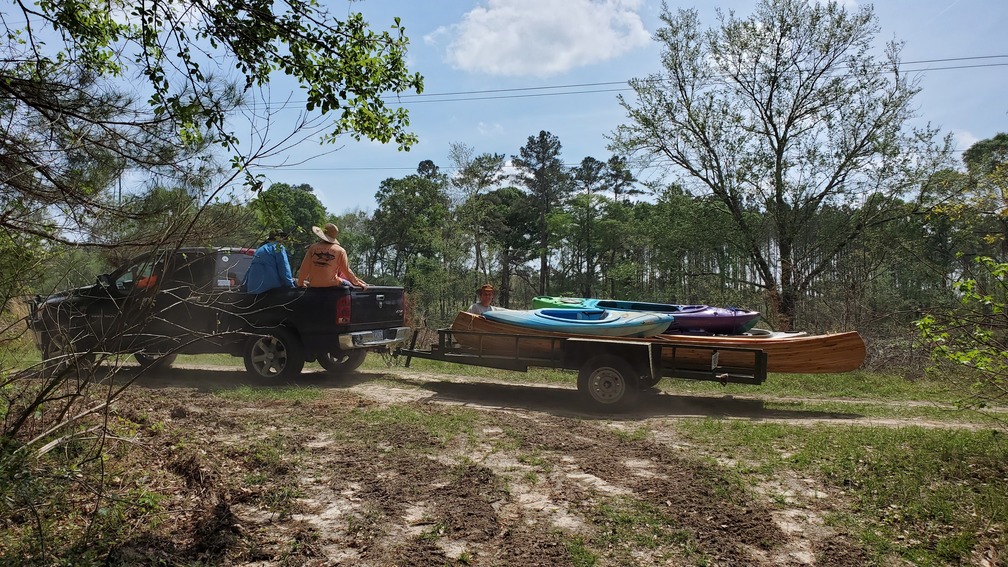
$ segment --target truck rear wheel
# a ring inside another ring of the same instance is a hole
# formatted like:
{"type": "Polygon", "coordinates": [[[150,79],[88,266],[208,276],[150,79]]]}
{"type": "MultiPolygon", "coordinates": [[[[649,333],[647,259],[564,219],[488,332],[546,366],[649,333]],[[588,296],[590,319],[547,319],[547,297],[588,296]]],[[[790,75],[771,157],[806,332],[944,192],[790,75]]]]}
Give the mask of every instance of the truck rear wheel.
{"type": "Polygon", "coordinates": [[[281,328],[264,335],[251,338],[246,345],[244,356],[245,367],[247,371],[259,377],[273,379],[292,380],[300,374],[305,364],[304,349],[299,339],[292,332],[281,328]]]}
{"type": "Polygon", "coordinates": [[[602,354],[589,359],[580,369],[577,383],[579,392],[588,404],[596,410],[615,411],[622,411],[633,405],[639,394],[638,378],[631,364],[617,356],[609,354],[602,354]]]}
{"type": "Polygon", "coordinates": [[[318,361],[321,366],[329,372],[338,376],[354,371],[363,363],[367,354],[367,349],[354,349],[347,351],[334,351],[326,353],[318,357],[318,361]]]}

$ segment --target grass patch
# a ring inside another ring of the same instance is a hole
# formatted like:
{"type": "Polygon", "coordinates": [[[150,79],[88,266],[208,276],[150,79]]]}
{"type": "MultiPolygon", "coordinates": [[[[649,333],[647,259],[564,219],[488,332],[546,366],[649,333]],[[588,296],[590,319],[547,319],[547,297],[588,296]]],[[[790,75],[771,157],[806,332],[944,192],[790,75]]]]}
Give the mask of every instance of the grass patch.
{"type": "MultiPolygon", "coordinates": [[[[600,549],[618,550],[618,558],[633,563],[633,558],[629,550],[656,550],[670,547],[681,551],[684,558],[691,560],[696,564],[707,564],[691,532],[675,525],[675,521],[652,504],[635,499],[602,503],[596,509],[593,521],[598,527],[597,534],[590,543],[600,549]]],[[[662,559],[677,559],[682,557],[662,557],[662,559]]]]}
{"type": "Polygon", "coordinates": [[[254,387],[242,385],[235,388],[220,391],[215,394],[221,397],[242,401],[276,401],[299,402],[316,401],[324,396],[323,390],[313,387],[290,386],[273,388],[274,387],[254,387]]]}
{"type": "Polygon", "coordinates": [[[893,375],[864,372],[853,372],[838,374],[787,374],[771,373],[762,385],[729,384],[724,386],[714,382],[678,379],[671,380],[667,379],[658,384],[663,391],[672,393],[705,394],[714,392],[724,394],[764,395],[784,397],[801,397],[844,398],[856,400],[907,400],[940,402],[947,403],[950,398],[948,383],[934,380],[910,380],[893,375]]]}
{"type": "MultiPolygon", "coordinates": [[[[355,409],[347,416],[365,426],[386,431],[400,431],[404,434],[410,431],[418,431],[426,433],[443,444],[461,435],[474,438],[477,425],[481,419],[479,412],[465,409],[448,409],[444,411],[428,411],[404,405],[355,409]]],[[[399,435],[401,439],[407,435],[399,435]]]]}
{"type": "Polygon", "coordinates": [[[1008,524],[1008,493],[1004,488],[1008,473],[1008,437],[995,431],[939,430],[916,427],[896,428],[819,426],[807,427],[779,424],[759,424],[707,419],[683,422],[677,427],[696,443],[723,454],[734,455],[763,465],[749,470],[763,476],[786,469],[818,478],[832,495],[844,494],[850,506],[832,515],[829,521],[855,531],[878,558],[895,553],[916,565],[942,565],[967,562],[973,549],[980,547],[1008,548],[1004,527],[1008,524]]]}
{"type": "Polygon", "coordinates": [[[1003,422],[1006,417],[974,410],[958,409],[930,403],[916,404],[896,404],[861,402],[811,401],[766,401],[763,408],[776,410],[808,413],[812,412],[864,417],[881,418],[918,419],[954,423],[973,424],[993,427],[1003,422]]]}

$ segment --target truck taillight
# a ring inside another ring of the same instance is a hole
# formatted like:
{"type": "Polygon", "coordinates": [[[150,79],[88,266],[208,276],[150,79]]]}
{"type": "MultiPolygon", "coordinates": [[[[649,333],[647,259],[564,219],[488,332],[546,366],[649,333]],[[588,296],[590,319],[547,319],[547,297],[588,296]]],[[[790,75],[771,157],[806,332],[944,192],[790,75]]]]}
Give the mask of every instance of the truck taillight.
{"type": "Polygon", "coordinates": [[[349,324],[351,321],[351,292],[347,289],[347,293],[339,297],[336,304],[336,312],[337,324],[349,324]]]}

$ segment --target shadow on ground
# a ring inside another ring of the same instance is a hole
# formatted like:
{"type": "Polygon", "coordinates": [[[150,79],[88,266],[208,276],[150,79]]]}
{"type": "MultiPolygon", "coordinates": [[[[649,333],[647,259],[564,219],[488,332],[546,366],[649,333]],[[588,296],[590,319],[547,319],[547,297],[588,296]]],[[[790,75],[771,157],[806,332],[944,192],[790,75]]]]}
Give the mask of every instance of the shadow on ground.
{"type": "MultiPolygon", "coordinates": [[[[672,394],[651,390],[642,393],[634,407],[625,412],[613,413],[594,411],[588,408],[573,385],[568,387],[552,385],[503,383],[480,380],[471,382],[451,380],[423,379],[377,371],[354,372],[344,376],[334,376],[320,370],[306,371],[295,380],[281,381],[257,377],[237,368],[189,368],[141,369],[137,367],[122,367],[114,378],[116,382],[134,381],[135,386],[145,388],[190,388],[203,392],[213,392],[245,387],[265,388],[276,387],[308,387],[326,389],[368,388],[380,385],[395,388],[397,384],[414,391],[429,391],[430,395],[421,397],[424,401],[454,403],[492,408],[507,408],[541,412],[565,416],[613,419],[635,419],[643,417],[714,417],[782,420],[854,420],[864,416],[855,413],[767,408],[765,400],[727,396],[700,396],[672,394]]],[[[404,401],[416,400],[418,396],[404,396],[404,401]]]]}
{"type": "Polygon", "coordinates": [[[490,383],[468,383],[441,381],[427,382],[423,387],[435,393],[434,400],[537,411],[554,414],[602,417],[606,419],[634,419],[642,417],[721,417],[754,419],[825,420],[851,420],[863,417],[859,414],[843,412],[827,412],[804,410],[785,410],[766,407],[763,400],[725,396],[697,396],[663,393],[653,390],[642,393],[633,408],[621,413],[604,413],[587,410],[577,390],[545,386],[490,383]]]}

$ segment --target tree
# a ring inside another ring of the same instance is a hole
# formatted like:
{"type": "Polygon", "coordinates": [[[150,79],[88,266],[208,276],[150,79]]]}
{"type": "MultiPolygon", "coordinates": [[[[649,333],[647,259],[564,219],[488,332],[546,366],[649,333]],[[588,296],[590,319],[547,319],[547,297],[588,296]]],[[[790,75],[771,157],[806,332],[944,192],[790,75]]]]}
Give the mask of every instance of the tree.
{"type": "MultiPolygon", "coordinates": [[[[489,271],[484,258],[482,236],[480,229],[483,223],[484,211],[476,197],[497,186],[504,180],[504,154],[494,154],[486,153],[475,156],[473,148],[459,143],[453,143],[449,154],[450,158],[458,173],[451,179],[451,184],[457,192],[453,199],[457,206],[455,211],[461,226],[471,229],[474,254],[474,265],[476,278],[481,275],[484,280],[489,277],[489,271]]],[[[479,285],[479,281],[473,281],[474,287],[479,285]]]]}
{"type": "Polygon", "coordinates": [[[500,264],[500,283],[498,297],[501,306],[509,308],[511,296],[511,279],[518,269],[535,255],[529,251],[534,248],[537,221],[537,214],[531,202],[532,197],[515,187],[506,187],[481,195],[474,196],[475,206],[484,211],[482,231],[486,234],[488,243],[499,252],[500,264]]]}
{"type": "Polygon", "coordinates": [[[375,197],[377,206],[372,219],[376,240],[392,252],[388,271],[401,281],[405,279],[410,262],[419,257],[436,257],[440,255],[441,230],[447,224],[448,208],[448,198],[444,191],[445,180],[441,174],[435,172],[432,162],[428,160],[420,163],[417,173],[400,179],[390,178],[383,180],[375,197]]]}
{"type": "Polygon", "coordinates": [[[962,277],[955,285],[959,295],[960,304],[957,310],[937,310],[924,316],[917,324],[922,337],[930,348],[933,362],[943,378],[958,386],[957,390],[963,397],[955,401],[963,408],[984,408],[990,405],[1001,405],[1008,396],[1008,263],[999,263],[988,257],[978,257],[976,261],[976,277],[962,277]]]}
{"type": "MultiPolygon", "coordinates": [[[[406,110],[387,107],[383,94],[422,90],[422,78],[405,70],[405,52],[408,42],[398,19],[387,32],[374,33],[359,13],[348,13],[343,21],[334,18],[316,2],[297,0],[274,4],[251,3],[235,0],[211,3],[176,0],[161,2],[84,3],[68,0],[57,0],[30,5],[20,2],[3,16],[7,41],[0,50],[0,108],[6,118],[0,131],[0,163],[8,173],[3,177],[4,209],[0,211],[0,227],[57,241],[89,244],[93,220],[123,214],[115,205],[99,198],[126,170],[182,180],[198,179],[197,193],[210,200],[241,175],[253,183],[248,167],[301,138],[292,132],[271,140],[269,82],[278,73],[292,77],[308,97],[294,130],[314,128],[329,142],[345,135],[410,146],[417,140],[409,131],[406,110]],[[230,171],[209,188],[210,173],[218,171],[210,154],[215,145],[231,155],[230,171]],[[49,211],[48,215],[11,215],[8,202],[27,202],[32,212],[49,211]],[[239,140],[232,120],[247,116],[252,140],[239,140]],[[264,110],[240,116],[235,109],[257,96],[264,110]],[[217,74],[237,76],[238,84],[223,83],[217,74]],[[43,38],[36,34],[45,29],[54,31],[43,38]]],[[[162,180],[157,185],[175,186],[162,180]]]]}
{"type": "Polygon", "coordinates": [[[913,98],[919,90],[916,81],[899,72],[900,45],[890,44],[880,59],[871,54],[878,27],[870,5],[849,12],[835,2],[821,3],[798,0],[762,0],[751,17],[744,19],[718,12],[719,27],[703,31],[694,10],[682,10],[673,15],[665,8],[661,16],[665,26],[655,34],[663,46],[661,73],[630,81],[638,100],[632,103],[620,97],[630,121],[614,132],[613,147],[633,155],[665,160],[684,173],[690,191],[712,193],[729,212],[784,330],[793,326],[798,300],[845,247],[859,238],[866,228],[893,219],[893,209],[903,211],[900,197],[918,195],[924,179],[950,161],[950,138],[939,141],[933,129],[906,131],[914,112],[913,98]],[[815,230],[815,213],[824,206],[864,202],[870,194],[880,205],[858,209],[831,233],[808,238],[815,230]],[[770,235],[772,246],[762,246],[764,229],[770,235]],[[748,206],[758,207],[760,216],[746,215],[748,206]]]}
{"type": "Polygon", "coordinates": [[[539,252],[540,256],[539,293],[546,294],[549,288],[549,259],[551,236],[549,225],[550,215],[562,202],[569,190],[569,175],[560,159],[561,143],[557,137],[546,131],[540,131],[538,136],[529,136],[526,145],[519,149],[519,156],[512,155],[512,163],[519,171],[515,178],[530,192],[538,218],[539,252]]]}
{"type": "MultiPolygon", "coordinates": [[[[0,43],[0,252],[10,260],[25,259],[5,253],[13,249],[42,258],[68,247],[113,249],[123,245],[150,247],[209,243],[212,232],[199,232],[201,227],[221,228],[214,216],[245,212],[220,199],[242,181],[257,192],[262,186],[250,169],[313,134],[331,143],[347,136],[396,143],[403,150],[416,143],[404,108],[387,106],[385,95],[422,90],[422,77],[406,70],[406,36],[398,18],[386,31],[374,33],[358,12],[337,20],[316,0],[199,2],[188,0],[93,2],[47,0],[35,3],[15,2],[0,16],[6,41],[0,43]],[[278,133],[272,117],[296,103],[270,101],[270,81],[283,74],[308,98],[289,131],[278,133]],[[127,172],[151,192],[132,199],[114,195],[127,172]],[[165,210],[184,212],[166,219],[165,210]]],[[[119,533],[132,492],[105,493],[105,427],[117,422],[107,414],[113,400],[131,381],[95,380],[87,362],[102,354],[93,352],[54,356],[27,369],[5,340],[0,365],[5,395],[4,413],[26,418],[6,420],[0,436],[0,483],[8,488],[1,510],[4,522],[28,509],[39,546],[20,558],[27,563],[90,563],[122,542],[93,535],[119,533]],[[80,514],[88,523],[77,533],[45,533],[54,514],[80,514]],[[64,506],[86,491],[91,510],[115,510],[107,515],[64,506]]],[[[10,278],[0,278],[3,305],[18,289],[9,289],[10,278]]],[[[64,255],[79,264],[95,257],[76,253],[64,255]]],[[[109,358],[107,371],[114,376],[121,361],[109,358]]],[[[149,305],[140,316],[156,316],[149,305]]]]}
{"type": "Polygon", "coordinates": [[[987,237],[991,243],[999,243],[1002,258],[1008,258],[1008,133],[999,133],[995,137],[977,142],[965,151],[963,155],[976,208],[990,218],[995,219],[1000,229],[1000,234],[991,234],[987,237]]]}
{"type": "Polygon", "coordinates": [[[252,243],[263,240],[270,231],[278,229],[286,230],[289,235],[286,244],[291,257],[291,265],[296,270],[304,256],[307,246],[317,238],[310,232],[312,226],[322,226],[326,222],[327,212],[309,184],[290,185],[286,183],[275,183],[263,191],[250,203],[251,208],[255,211],[259,222],[258,230],[252,243]]]}
{"type": "Polygon", "coordinates": [[[626,201],[632,196],[643,194],[643,191],[634,187],[634,185],[637,181],[630,170],[626,158],[622,156],[612,155],[606,163],[605,177],[608,188],[613,192],[613,202],[626,201]]]}
{"type": "Polygon", "coordinates": [[[577,225],[576,248],[580,259],[577,263],[579,267],[579,291],[582,297],[593,297],[593,288],[597,258],[597,235],[593,234],[602,200],[597,193],[603,189],[606,179],[606,164],[590,156],[584,158],[572,172],[575,190],[579,192],[573,203],[573,214],[577,225]]]}

